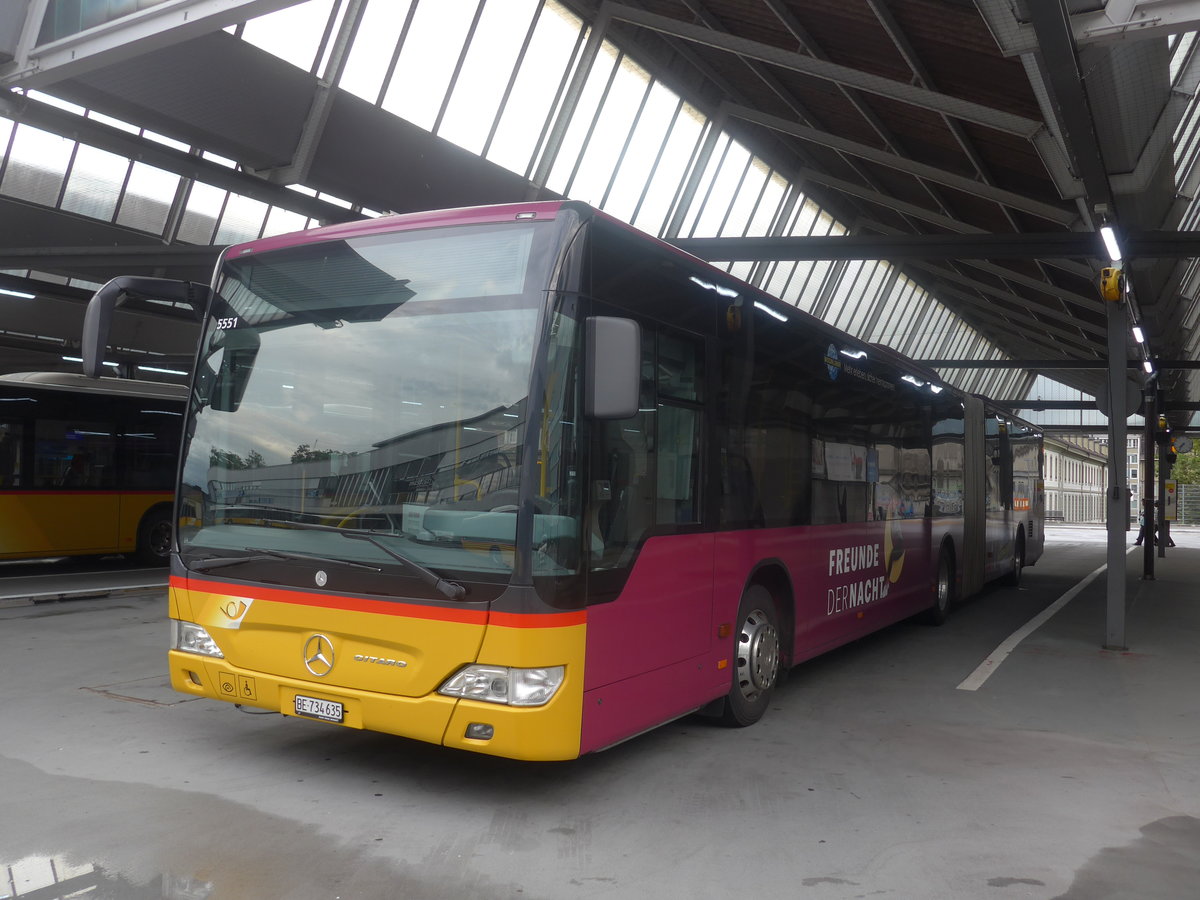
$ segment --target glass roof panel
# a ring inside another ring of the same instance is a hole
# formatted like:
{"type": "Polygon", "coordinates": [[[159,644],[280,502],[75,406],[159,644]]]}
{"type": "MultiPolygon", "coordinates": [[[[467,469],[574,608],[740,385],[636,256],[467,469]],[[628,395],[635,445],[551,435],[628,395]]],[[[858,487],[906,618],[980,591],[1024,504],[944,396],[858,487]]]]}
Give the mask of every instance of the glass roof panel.
{"type": "Polygon", "coordinates": [[[538,6],[537,0],[507,0],[503,4],[491,3],[485,4],[479,23],[453,90],[438,132],[440,136],[476,154],[481,153],[503,98],[503,94],[538,6]]]}

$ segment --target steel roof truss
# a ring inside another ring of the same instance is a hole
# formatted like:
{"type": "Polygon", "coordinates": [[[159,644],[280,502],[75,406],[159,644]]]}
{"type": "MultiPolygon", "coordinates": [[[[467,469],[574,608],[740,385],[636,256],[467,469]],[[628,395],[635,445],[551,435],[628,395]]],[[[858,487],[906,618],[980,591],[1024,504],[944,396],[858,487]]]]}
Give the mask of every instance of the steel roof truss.
{"type": "Polygon", "coordinates": [[[601,15],[608,14],[618,20],[796,71],[818,78],[883,96],[904,103],[944,113],[991,128],[1029,138],[1041,127],[1042,123],[937,92],[788,51],[766,44],[658,15],[620,4],[605,2],[601,8],[601,15]]]}

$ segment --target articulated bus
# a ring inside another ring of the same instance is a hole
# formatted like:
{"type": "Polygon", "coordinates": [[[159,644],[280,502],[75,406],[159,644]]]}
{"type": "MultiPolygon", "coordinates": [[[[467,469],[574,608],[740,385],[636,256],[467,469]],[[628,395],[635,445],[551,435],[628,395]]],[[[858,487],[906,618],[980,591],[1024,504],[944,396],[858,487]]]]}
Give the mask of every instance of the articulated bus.
{"type": "Polygon", "coordinates": [[[106,378],[94,380],[79,374],[45,372],[0,375],[0,560],[131,553],[147,564],[166,565],[171,545],[175,480],[187,389],[182,386],[106,378]]]}
{"type": "MultiPolygon", "coordinates": [[[[697,710],[741,727],[763,716],[783,669],[916,614],[940,623],[956,599],[999,577],[1015,582],[1044,549],[1041,433],[882,347],[862,342],[588,206],[572,202],[540,202],[388,217],[260,240],[226,249],[209,292],[182,455],[170,592],[170,680],[178,692],[490,754],[540,760],[578,758],[697,710]]],[[[104,287],[93,302],[147,289],[135,279],[104,287]]]]}

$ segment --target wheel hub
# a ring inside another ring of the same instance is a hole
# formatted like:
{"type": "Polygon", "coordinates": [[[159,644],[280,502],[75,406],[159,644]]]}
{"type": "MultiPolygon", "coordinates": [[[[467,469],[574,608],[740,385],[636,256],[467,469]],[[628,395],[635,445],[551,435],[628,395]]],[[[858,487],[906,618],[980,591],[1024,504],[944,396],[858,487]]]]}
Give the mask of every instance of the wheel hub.
{"type": "Polygon", "coordinates": [[[778,632],[762,610],[755,610],[746,617],[739,637],[738,652],[738,673],[743,695],[751,700],[760,693],[773,687],[778,677],[780,656],[778,632]]]}

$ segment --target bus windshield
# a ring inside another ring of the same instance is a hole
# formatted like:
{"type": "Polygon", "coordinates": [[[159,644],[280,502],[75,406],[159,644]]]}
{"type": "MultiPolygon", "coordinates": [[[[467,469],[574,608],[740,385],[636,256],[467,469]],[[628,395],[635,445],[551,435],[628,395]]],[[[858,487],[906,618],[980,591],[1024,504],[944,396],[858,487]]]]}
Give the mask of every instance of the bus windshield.
{"type": "MultiPolygon", "coordinates": [[[[200,572],[220,564],[226,574],[246,578],[253,567],[306,558],[354,563],[362,570],[506,580],[513,569],[520,462],[533,351],[550,271],[552,227],[522,222],[376,234],[231,257],[223,267],[202,345],[183,466],[178,543],[186,566],[200,572]],[[373,539],[344,540],[368,531],[373,539]]],[[[542,530],[559,528],[554,515],[538,515],[542,530]]]]}

